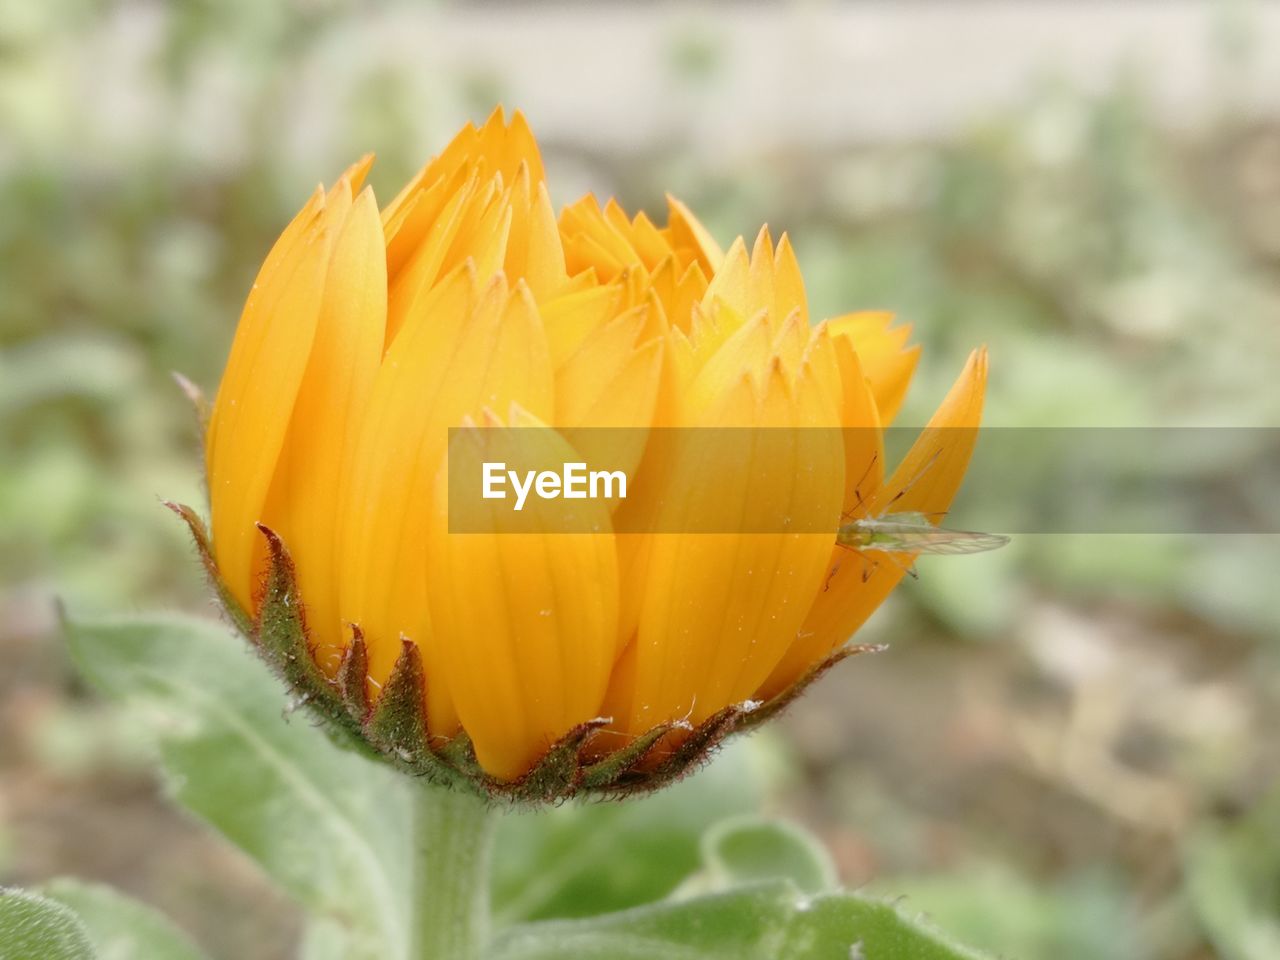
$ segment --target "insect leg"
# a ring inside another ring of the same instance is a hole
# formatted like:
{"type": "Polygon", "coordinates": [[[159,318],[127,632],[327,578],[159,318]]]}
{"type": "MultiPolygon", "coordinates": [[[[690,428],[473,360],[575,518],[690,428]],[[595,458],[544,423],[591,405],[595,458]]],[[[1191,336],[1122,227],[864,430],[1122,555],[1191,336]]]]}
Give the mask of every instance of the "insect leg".
{"type": "Polygon", "coordinates": [[[869,460],[866,469],[854,488],[856,503],[851,510],[842,512],[842,518],[843,522],[849,522],[862,513],[866,500],[863,495],[861,489],[866,482],[878,459],[878,452],[874,452],[869,460]]]}
{"type": "Polygon", "coordinates": [[[835,565],[832,566],[825,580],[823,588],[824,593],[829,591],[833,579],[840,569],[842,565],[842,561],[838,561],[835,565]]]}
{"type": "Polygon", "coordinates": [[[942,454],[943,448],[939,447],[924,465],[885,505],[884,513],[892,512],[892,505],[906,495],[933,466],[942,454]]]}

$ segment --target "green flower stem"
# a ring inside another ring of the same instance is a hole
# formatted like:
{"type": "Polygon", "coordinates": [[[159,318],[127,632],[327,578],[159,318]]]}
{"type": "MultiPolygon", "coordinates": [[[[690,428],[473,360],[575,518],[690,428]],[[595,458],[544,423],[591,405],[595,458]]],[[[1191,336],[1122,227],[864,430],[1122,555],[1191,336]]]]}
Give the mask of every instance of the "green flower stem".
{"type": "Polygon", "coordinates": [[[423,783],[415,785],[413,828],[413,899],[411,904],[409,960],[480,960],[489,934],[489,862],[497,816],[493,806],[481,798],[461,790],[449,790],[423,783]]]}

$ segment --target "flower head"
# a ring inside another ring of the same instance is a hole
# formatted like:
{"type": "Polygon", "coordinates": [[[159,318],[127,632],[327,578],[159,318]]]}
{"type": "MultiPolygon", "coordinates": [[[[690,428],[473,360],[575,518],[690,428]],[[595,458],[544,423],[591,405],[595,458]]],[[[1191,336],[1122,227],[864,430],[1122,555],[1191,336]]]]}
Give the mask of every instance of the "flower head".
{"type": "Polygon", "coordinates": [[[683,204],[669,197],[665,227],[588,196],[554,216],[536,143],[522,117],[495,113],[480,129],[469,125],[382,210],[364,183],[368,157],[312,196],[270,251],[246,303],[206,433],[212,536],[185,510],[231,615],[295,687],[359,741],[419,772],[527,799],[653,786],[678,775],[727,733],[769,716],[827,664],[853,649],[844,644],[896,584],[911,560],[853,562],[835,539],[838,517],[908,510],[932,516],[946,512],[966,469],[982,404],[987,360],[976,351],[910,454],[887,476],[882,432],[900,406],[920,352],[888,313],[856,313],[814,323],[791,242],[761,230],[750,250],[740,238],[724,252],[683,204]],[[491,459],[518,458],[502,428],[537,428],[542,454],[565,462],[588,455],[595,428],[624,430],[614,455],[642,484],[628,500],[584,505],[590,532],[561,532],[545,517],[520,533],[449,531],[448,464],[464,442],[491,459]],[[830,516],[827,528],[709,531],[682,527],[682,519],[717,511],[744,516],[760,503],[784,515],[830,516]],[[698,431],[746,429],[783,439],[747,449],[710,484],[698,431]]]}

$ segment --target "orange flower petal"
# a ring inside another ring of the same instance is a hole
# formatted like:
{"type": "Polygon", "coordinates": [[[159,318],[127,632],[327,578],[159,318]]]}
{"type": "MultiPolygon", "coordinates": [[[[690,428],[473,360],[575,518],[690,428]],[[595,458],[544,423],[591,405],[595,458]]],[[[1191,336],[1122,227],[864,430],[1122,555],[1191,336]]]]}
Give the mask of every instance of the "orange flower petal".
{"type": "Polygon", "coordinates": [[[418,644],[424,653],[428,676],[428,710],[433,732],[446,735],[457,729],[457,717],[445,689],[432,689],[432,678],[440,678],[424,586],[429,576],[424,544],[432,510],[436,475],[445,452],[449,429],[486,408],[503,409],[516,401],[543,420],[551,420],[553,388],[545,339],[531,295],[523,284],[509,292],[501,276],[480,291],[472,271],[463,268],[430,293],[423,311],[409,321],[387,354],[377,374],[353,462],[352,478],[342,515],[341,608],[343,620],[361,625],[368,643],[371,680],[384,683],[397,656],[401,633],[418,644]]]}
{"type": "MultiPolygon", "coordinates": [[[[986,349],[974,351],[954,386],[889,481],[872,495],[867,514],[875,517],[886,512],[920,511],[941,518],[956,496],[976,442],[987,378],[986,349]]],[[[833,571],[784,657],[758,692],[766,699],[787,687],[854,633],[885,599],[914,559],[911,555],[874,555],[835,547],[831,560],[833,571]]]]}
{"type": "Polygon", "coordinates": [[[255,558],[260,556],[260,535],[254,525],[261,520],[300,384],[304,376],[318,320],[325,273],[330,257],[331,237],[323,215],[324,197],[319,193],[311,199],[273,247],[246,302],[216,400],[206,443],[214,546],[221,577],[244,608],[251,611],[256,587],[255,558]]]}
{"type": "Polygon", "coordinates": [[[902,405],[919,360],[920,346],[906,347],[911,331],[911,325],[892,326],[894,314],[878,310],[849,314],[829,321],[833,335],[847,337],[855,349],[875,396],[881,422],[887,427],[893,422],[902,405]]]}
{"type": "Polygon", "coordinates": [[[348,638],[338,613],[337,522],[355,441],[382,352],[386,318],[386,273],[382,226],[372,192],[366,189],[354,202],[337,231],[327,275],[316,334],[264,516],[265,522],[284,538],[292,553],[316,659],[330,673],[335,671],[348,638]]]}
{"type": "MultiPolygon", "coordinates": [[[[586,500],[581,508],[597,533],[566,533],[551,502],[531,496],[523,505],[528,532],[508,532],[502,515],[509,508],[493,500],[486,530],[451,536],[448,531],[447,470],[440,471],[429,543],[431,576],[426,580],[438,651],[431,659],[434,669],[443,669],[461,721],[471,738],[481,765],[494,776],[511,780],[524,772],[562,735],[599,712],[614,659],[618,593],[616,555],[605,502],[586,500]]],[[[508,469],[523,470],[579,460],[578,453],[535,418],[517,411],[511,425],[534,430],[464,429],[456,434],[449,456],[508,464],[508,469]]],[[[500,426],[491,416],[487,425],[500,426]]]]}

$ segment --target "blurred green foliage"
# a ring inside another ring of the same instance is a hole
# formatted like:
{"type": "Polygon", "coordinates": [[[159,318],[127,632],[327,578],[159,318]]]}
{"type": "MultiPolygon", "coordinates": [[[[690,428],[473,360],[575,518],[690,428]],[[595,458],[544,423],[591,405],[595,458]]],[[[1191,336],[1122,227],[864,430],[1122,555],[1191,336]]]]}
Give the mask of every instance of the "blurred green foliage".
{"type": "MultiPolygon", "coordinates": [[[[464,115],[483,115],[499,95],[518,107],[519,92],[485,69],[429,81],[343,44],[344,29],[372,7],[352,0],[119,4],[98,0],[0,4],[0,647],[23,652],[22,667],[0,676],[0,696],[16,699],[31,728],[10,726],[0,756],[53,792],[93,765],[139,777],[129,723],[104,722],[63,673],[49,612],[55,593],[79,610],[203,605],[205,596],[183,532],[155,498],[200,502],[196,427],[170,370],[213,389],[244,294],[267,246],[312,185],[369,148],[380,153],[373,184],[386,199],[464,115]],[[53,703],[31,706],[32,689],[53,703]]],[[[892,308],[913,323],[925,357],[903,421],[923,422],[972,345],[985,341],[993,353],[987,422],[1002,425],[1278,425],[1280,354],[1280,124],[1243,118],[1228,98],[1215,125],[1175,136],[1156,121],[1136,74],[1090,96],[1050,78],[1029,90],[1022,104],[941,140],[707,158],[672,140],[638,156],[602,156],[589,139],[547,145],[583,178],[653,212],[669,188],[701,212],[723,240],[766,221],[794,236],[817,316],[863,307],[892,308]]],[[[979,685],[1014,689],[1008,700],[983,701],[1002,733],[1035,738],[1042,699],[1055,705],[1042,767],[1056,802],[1026,815],[1045,836],[1012,851],[973,809],[945,811],[964,855],[927,855],[940,812],[892,787],[883,756],[834,746],[819,773],[799,762],[784,796],[840,836],[851,830],[872,836],[878,883],[973,942],[1026,958],[1263,958],[1275,939],[1280,849],[1264,842],[1280,760],[1270,742],[1280,699],[1275,537],[1024,537],[1006,552],[956,563],[930,563],[870,630],[920,646],[915,668],[951,690],[955,648],[979,685]],[[1171,790],[1177,813],[1150,834],[1126,812],[1128,781],[1171,790]],[[1099,783],[1067,768],[1076,747],[1118,766],[1099,783]],[[1064,795],[1093,812],[1061,815],[1064,795]],[[1097,829],[1126,839],[1099,848],[1097,829]],[[1174,867],[1149,844],[1174,848],[1174,867]]],[[[700,26],[672,39],[667,65],[676,87],[714,98],[725,59],[713,31],[700,26]]],[[[943,762],[947,738],[908,741],[904,732],[924,692],[903,684],[888,751],[943,762]]],[[[22,832],[0,823],[0,870],[28,879],[22,832]]],[[[1248,471],[1254,450],[1205,468],[1248,471]]],[[[1006,781],[983,782],[990,805],[1006,781]]]]}

